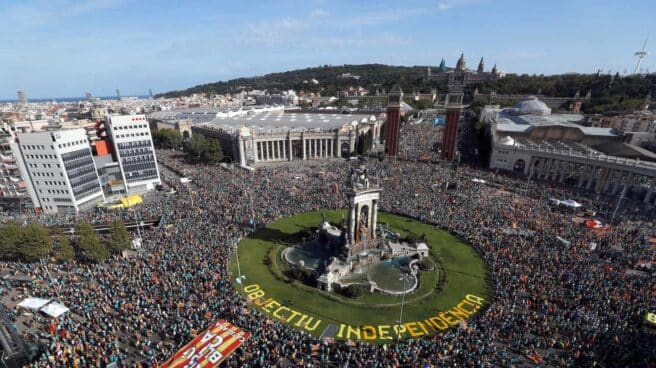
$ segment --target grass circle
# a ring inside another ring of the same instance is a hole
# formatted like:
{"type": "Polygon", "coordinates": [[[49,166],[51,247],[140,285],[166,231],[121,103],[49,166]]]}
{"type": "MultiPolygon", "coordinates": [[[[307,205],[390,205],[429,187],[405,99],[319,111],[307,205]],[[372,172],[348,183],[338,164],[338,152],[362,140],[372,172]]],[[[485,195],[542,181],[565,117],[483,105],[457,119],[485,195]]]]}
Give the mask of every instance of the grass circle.
{"type": "Polygon", "coordinates": [[[325,292],[285,277],[285,271],[290,267],[283,259],[280,253],[287,247],[307,239],[320,222],[324,213],[329,222],[338,223],[345,214],[346,210],[327,210],[303,213],[280,219],[242,239],[238,247],[239,269],[236,256],[231,260],[230,269],[236,287],[251,304],[251,308],[256,308],[267,314],[269,322],[277,320],[314,335],[341,339],[362,340],[380,343],[393,338],[419,337],[434,334],[464,323],[475,315],[491,296],[491,292],[487,285],[488,269],[484,262],[474,250],[451,234],[436,227],[413,219],[381,212],[378,216],[378,222],[387,226],[404,237],[418,237],[424,235],[430,250],[430,259],[435,266],[433,271],[420,272],[418,289],[403,298],[403,317],[401,311],[402,297],[389,295],[367,293],[358,299],[350,299],[333,292],[325,292]],[[239,271],[242,276],[241,283],[237,282],[239,271]]]}

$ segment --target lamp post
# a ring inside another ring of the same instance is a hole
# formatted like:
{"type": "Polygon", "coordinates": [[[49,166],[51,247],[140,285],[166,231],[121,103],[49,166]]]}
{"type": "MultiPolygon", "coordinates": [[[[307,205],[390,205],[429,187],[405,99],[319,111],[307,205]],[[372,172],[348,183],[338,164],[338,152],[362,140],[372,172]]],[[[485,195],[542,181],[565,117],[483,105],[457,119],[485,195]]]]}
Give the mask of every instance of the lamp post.
{"type": "Polygon", "coordinates": [[[617,213],[622,201],[624,198],[624,191],[622,191],[619,198],[613,213],[612,216],[610,223],[612,226],[614,223],[615,217],[617,213]]]}
{"type": "Polygon", "coordinates": [[[403,312],[404,304],[404,300],[406,292],[406,280],[405,275],[402,274],[400,278],[399,277],[399,281],[403,281],[402,300],[400,311],[400,315],[397,333],[397,342],[399,341],[400,337],[400,330],[402,323],[403,312]]]}
{"type": "Polygon", "coordinates": [[[238,245],[241,239],[241,237],[239,237],[235,245],[235,250],[237,263],[238,273],[238,281],[240,285],[242,294],[244,293],[244,290],[243,281],[246,277],[242,277],[240,269],[239,252],[238,245]]]}

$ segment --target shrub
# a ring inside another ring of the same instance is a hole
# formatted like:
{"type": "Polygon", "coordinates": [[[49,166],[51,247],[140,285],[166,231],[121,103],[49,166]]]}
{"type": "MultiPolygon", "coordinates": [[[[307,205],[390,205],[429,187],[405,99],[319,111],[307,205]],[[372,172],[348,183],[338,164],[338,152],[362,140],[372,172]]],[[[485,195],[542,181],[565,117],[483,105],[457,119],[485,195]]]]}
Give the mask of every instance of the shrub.
{"type": "Polygon", "coordinates": [[[434,269],[434,267],[432,263],[428,258],[429,257],[424,257],[417,263],[420,270],[425,271],[430,271],[434,269]]]}
{"type": "Polygon", "coordinates": [[[361,285],[349,285],[341,290],[342,294],[347,297],[350,298],[356,299],[361,297],[365,294],[366,290],[365,286],[361,285]]]}

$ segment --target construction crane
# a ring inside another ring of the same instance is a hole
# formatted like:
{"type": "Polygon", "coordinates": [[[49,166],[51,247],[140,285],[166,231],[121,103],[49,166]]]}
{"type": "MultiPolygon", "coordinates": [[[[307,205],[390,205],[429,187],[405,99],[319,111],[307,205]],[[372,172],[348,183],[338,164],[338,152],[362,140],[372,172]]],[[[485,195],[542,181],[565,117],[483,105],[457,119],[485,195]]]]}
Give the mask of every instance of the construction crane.
{"type": "Polygon", "coordinates": [[[634,72],[634,74],[637,74],[639,70],[642,60],[645,57],[649,54],[646,50],[646,46],[648,41],[648,36],[645,41],[641,50],[642,51],[635,52],[634,54],[638,59],[634,72]]]}

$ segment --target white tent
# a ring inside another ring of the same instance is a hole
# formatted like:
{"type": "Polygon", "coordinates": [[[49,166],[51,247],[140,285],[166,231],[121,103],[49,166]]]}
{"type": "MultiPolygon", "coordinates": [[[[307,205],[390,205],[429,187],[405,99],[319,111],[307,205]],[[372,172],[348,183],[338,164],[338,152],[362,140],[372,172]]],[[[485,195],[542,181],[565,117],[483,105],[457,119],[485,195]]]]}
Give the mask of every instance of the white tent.
{"type": "Polygon", "coordinates": [[[45,305],[51,300],[47,299],[46,299],[34,297],[29,297],[17,304],[17,306],[23,308],[33,310],[38,310],[45,305]]]}
{"type": "Polygon", "coordinates": [[[47,315],[51,317],[56,318],[69,311],[69,308],[62,304],[58,302],[53,302],[40,309],[40,311],[47,315]]]}
{"type": "Polygon", "coordinates": [[[564,206],[576,209],[577,208],[581,207],[582,205],[574,200],[571,199],[561,200],[560,204],[564,206]]]}

